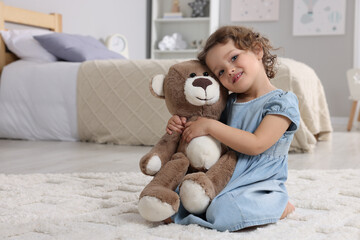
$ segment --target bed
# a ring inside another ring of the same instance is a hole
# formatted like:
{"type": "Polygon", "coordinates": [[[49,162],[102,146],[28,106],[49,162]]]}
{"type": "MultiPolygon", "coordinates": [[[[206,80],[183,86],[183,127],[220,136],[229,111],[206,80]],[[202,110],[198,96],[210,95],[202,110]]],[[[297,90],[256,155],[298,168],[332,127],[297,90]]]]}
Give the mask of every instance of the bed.
{"type": "MultiPolygon", "coordinates": [[[[6,49],[4,42],[0,40],[1,59],[0,64],[1,75],[0,84],[0,138],[11,139],[44,140],[75,141],[89,141],[97,143],[106,143],[128,145],[154,145],[164,133],[167,120],[170,116],[163,101],[152,96],[148,88],[149,81],[155,74],[166,73],[170,66],[184,60],[180,59],[157,60],[153,59],[136,60],[120,59],[112,59],[90,60],[78,62],[64,61],[33,61],[23,58],[19,59],[6,49]]],[[[301,125],[291,145],[291,151],[300,152],[310,152],[319,140],[330,140],[332,130],[326,98],[321,82],[312,68],[300,62],[281,57],[277,77],[271,81],[278,87],[288,91],[292,91],[298,96],[301,115],[301,125]]],[[[8,21],[48,29],[55,32],[61,32],[61,14],[44,14],[5,6],[0,2],[0,30],[4,29],[4,22],[8,21]],[[16,15],[20,19],[14,19],[16,15]]]]}

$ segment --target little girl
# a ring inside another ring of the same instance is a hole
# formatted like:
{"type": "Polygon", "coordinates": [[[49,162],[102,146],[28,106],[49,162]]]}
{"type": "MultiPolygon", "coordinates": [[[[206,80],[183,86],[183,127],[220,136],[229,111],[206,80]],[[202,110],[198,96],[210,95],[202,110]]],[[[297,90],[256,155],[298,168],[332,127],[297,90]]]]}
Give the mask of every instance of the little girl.
{"type": "Polygon", "coordinates": [[[174,131],[183,132],[183,138],[187,141],[199,136],[210,135],[237,152],[238,161],[236,168],[230,181],[221,193],[213,199],[205,214],[200,217],[189,213],[181,206],[178,213],[172,217],[172,221],[179,224],[197,224],[222,231],[228,230],[233,231],[249,227],[273,223],[285,217],[295,209],[289,200],[286,188],[284,184],[287,179],[287,164],[289,147],[295,132],[299,126],[300,118],[297,97],[292,93],[281,90],[272,85],[269,79],[275,76],[274,66],[276,62],[276,55],[271,54],[272,47],[268,39],[248,28],[237,26],[225,26],[220,28],[209,37],[203,50],[198,56],[199,60],[208,66],[226,88],[233,93],[229,97],[226,108],[223,113],[221,121],[204,118],[200,118],[193,122],[186,122],[186,119],[175,115],[169,120],[167,130],[170,135],[174,131]]]}

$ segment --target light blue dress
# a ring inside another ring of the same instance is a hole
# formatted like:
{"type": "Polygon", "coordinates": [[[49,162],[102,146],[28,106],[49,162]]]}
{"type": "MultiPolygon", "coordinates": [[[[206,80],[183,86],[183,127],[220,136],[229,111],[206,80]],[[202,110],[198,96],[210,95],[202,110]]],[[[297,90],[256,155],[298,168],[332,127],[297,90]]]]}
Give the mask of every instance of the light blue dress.
{"type": "Polygon", "coordinates": [[[237,165],[232,177],[226,187],[213,200],[205,213],[201,216],[193,215],[186,211],[181,204],[179,210],[172,218],[175,223],[184,225],[191,224],[196,224],[221,231],[229,230],[234,231],[248,227],[273,223],[279,220],[288,202],[288,196],[286,188],[284,184],[287,179],[287,170],[288,151],[295,132],[299,128],[300,118],[297,98],[295,94],[278,89],[266,94],[256,99],[243,103],[236,103],[236,94],[231,94],[222,117],[224,121],[227,125],[253,133],[257,128],[264,117],[268,114],[273,114],[282,115],[290,119],[292,123],[282,137],[271,147],[260,155],[253,156],[237,153],[238,159],[237,165]]]}

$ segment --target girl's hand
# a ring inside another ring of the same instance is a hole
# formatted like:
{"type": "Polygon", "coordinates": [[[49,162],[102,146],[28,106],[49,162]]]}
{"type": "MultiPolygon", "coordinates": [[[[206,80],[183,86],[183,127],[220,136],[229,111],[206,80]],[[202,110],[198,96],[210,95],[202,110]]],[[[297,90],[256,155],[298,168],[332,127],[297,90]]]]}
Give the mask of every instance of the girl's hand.
{"type": "Polygon", "coordinates": [[[173,131],[177,132],[182,133],[185,125],[186,123],[186,118],[184,117],[179,117],[178,115],[174,115],[168,120],[167,129],[166,127],[166,132],[171,135],[173,131]]]}
{"type": "Polygon", "coordinates": [[[183,138],[186,142],[190,142],[193,138],[201,136],[204,136],[209,134],[209,130],[210,126],[212,120],[207,118],[201,117],[200,117],[195,121],[187,122],[185,125],[185,129],[182,136],[183,138]]]}

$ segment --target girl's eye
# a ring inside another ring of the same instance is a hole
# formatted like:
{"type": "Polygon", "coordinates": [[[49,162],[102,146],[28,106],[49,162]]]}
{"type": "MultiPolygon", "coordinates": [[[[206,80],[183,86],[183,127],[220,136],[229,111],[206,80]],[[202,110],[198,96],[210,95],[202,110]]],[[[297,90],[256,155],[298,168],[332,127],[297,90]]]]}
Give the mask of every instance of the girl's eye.
{"type": "Polygon", "coordinates": [[[208,72],[204,72],[203,75],[204,76],[209,76],[208,72]]]}
{"type": "Polygon", "coordinates": [[[191,73],[190,76],[192,78],[196,76],[196,73],[191,73]]]}
{"type": "Polygon", "coordinates": [[[232,57],[231,60],[233,62],[237,59],[238,55],[236,55],[232,57]]]}
{"type": "Polygon", "coordinates": [[[219,72],[219,76],[221,76],[224,72],[224,70],[222,70],[219,72]]]}

